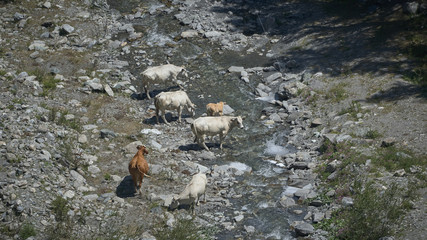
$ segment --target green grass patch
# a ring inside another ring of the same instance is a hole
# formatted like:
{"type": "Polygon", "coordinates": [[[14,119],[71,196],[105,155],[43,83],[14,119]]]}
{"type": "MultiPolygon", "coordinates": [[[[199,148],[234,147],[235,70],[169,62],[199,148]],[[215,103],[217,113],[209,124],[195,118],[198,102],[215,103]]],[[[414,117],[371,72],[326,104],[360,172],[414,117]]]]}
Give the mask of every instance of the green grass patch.
{"type": "Polygon", "coordinates": [[[36,236],[37,234],[37,233],[34,227],[31,223],[26,223],[22,225],[19,231],[19,237],[22,239],[26,239],[32,236],[36,236]]]}
{"type": "Polygon", "coordinates": [[[3,224],[5,223],[1,222],[0,223],[0,233],[7,236],[12,237],[16,234],[16,231],[14,230],[12,230],[7,226],[3,224]]]}
{"type": "Polygon", "coordinates": [[[348,94],[345,88],[348,85],[345,83],[340,83],[331,87],[328,91],[325,97],[333,102],[339,102],[347,98],[348,96],[348,94]]]}
{"type": "Polygon", "coordinates": [[[357,117],[358,113],[365,113],[366,111],[361,108],[361,104],[360,103],[356,101],[352,101],[349,107],[341,110],[338,114],[339,115],[343,115],[348,114],[355,120],[357,120],[357,117]]]}
{"type": "Polygon", "coordinates": [[[105,173],[107,174],[104,174],[104,178],[106,181],[110,181],[111,179],[111,175],[109,173],[105,173]]]}
{"type": "Polygon", "coordinates": [[[12,102],[16,104],[24,104],[25,103],[23,99],[19,98],[15,98],[11,100],[13,101],[12,102]]]}
{"type": "Polygon", "coordinates": [[[389,171],[393,171],[403,169],[408,172],[411,166],[420,166],[423,168],[427,167],[427,156],[425,155],[421,156],[417,156],[410,151],[409,150],[393,146],[390,147],[378,149],[378,155],[374,156],[372,159],[373,164],[384,167],[389,171]]]}
{"type": "Polygon", "coordinates": [[[364,186],[360,185],[355,188],[356,193],[353,207],[346,209],[340,218],[344,220],[344,227],[339,235],[343,237],[343,239],[357,239],[376,240],[382,237],[394,234],[397,229],[395,228],[402,218],[406,209],[401,197],[401,191],[404,189],[399,189],[396,185],[392,185],[386,190],[383,193],[371,183],[369,183],[364,186]]]}
{"type": "Polygon", "coordinates": [[[206,227],[198,228],[193,222],[193,220],[187,220],[183,219],[181,220],[177,220],[176,226],[172,228],[162,225],[160,227],[156,228],[153,235],[155,236],[157,240],[183,239],[190,240],[214,239],[214,235],[217,231],[217,229],[213,227],[212,228],[206,227]]]}
{"type": "Polygon", "coordinates": [[[36,80],[40,82],[43,88],[42,96],[48,96],[51,91],[55,89],[58,82],[60,82],[60,80],[55,79],[53,75],[47,73],[41,69],[39,68],[38,68],[28,74],[36,76],[36,80]]]}
{"type": "Polygon", "coordinates": [[[377,130],[368,130],[368,131],[365,135],[364,137],[368,139],[376,139],[380,137],[382,137],[382,133],[381,135],[377,130]]]}
{"type": "Polygon", "coordinates": [[[63,111],[59,119],[58,120],[58,124],[69,127],[72,129],[77,130],[75,131],[81,132],[82,128],[82,127],[79,121],[75,119],[71,119],[67,120],[65,116],[69,113],[67,111],[63,111]]]}
{"type": "Polygon", "coordinates": [[[404,77],[405,80],[414,84],[419,85],[423,87],[427,87],[427,65],[424,65],[426,66],[416,68],[413,70],[405,74],[404,77]]]}

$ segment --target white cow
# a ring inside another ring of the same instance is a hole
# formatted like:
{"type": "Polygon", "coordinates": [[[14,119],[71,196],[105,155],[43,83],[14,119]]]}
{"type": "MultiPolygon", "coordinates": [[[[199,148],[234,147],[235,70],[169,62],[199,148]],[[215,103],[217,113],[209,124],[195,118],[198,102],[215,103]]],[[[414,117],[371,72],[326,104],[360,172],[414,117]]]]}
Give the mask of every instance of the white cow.
{"type": "Polygon", "coordinates": [[[209,151],[209,149],[206,145],[204,141],[206,136],[211,136],[220,135],[220,149],[222,149],[222,145],[224,139],[228,133],[230,131],[236,126],[243,129],[243,121],[240,116],[236,117],[230,116],[220,116],[218,117],[201,117],[195,120],[191,125],[192,132],[195,136],[194,142],[196,142],[202,147],[209,151]]]}
{"type": "MultiPolygon", "coordinates": [[[[170,78],[172,78],[172,81],[176,83],[178,74],[182,72],[185,77],[188,77],[186,69],[182,66],[176,66],[172,64],[165,64],[167,65],[156,66],[147,68],[143,73],[142,71],[142,83],[146,93],[148,99],[152,99],[150,98],[148,86],[153,84],[160,83],[164,83],[170,78]]],[[[183,89],[181,85],[177,83],[180,88],[183,89]]]]}
{"type": "Polygon", "coordinates": [[[181,205],[189,205],[192,211],[193,216],[195,213],[195,205],[198,205],[199,200],[202,194],[203,196],[204,194],[204,201],[206,201],[206,196],[205,192],[206,192],[207,179],[206,174],[202,173],[198,173],[193,176],[191,181],[179,195],[175,195],[173,198],[172,202],[169,207],[170,209],[174,209],[181,205]]]}
{"type": "Polygon", "coordinates": [[[181,91],[169,92],[162,92],[155,97],[154,101],[156,109],[156,115],[157,123],[159,123],[159,112],[161,112],[161,116],[164,122],[169,125],[165,117],[166,110],[178,110],[178,122],[181,122],[182,109],[186,108],[188,112],[195,116],[195,106],[190,100],[186,92],[179,90],[181,91]]]}

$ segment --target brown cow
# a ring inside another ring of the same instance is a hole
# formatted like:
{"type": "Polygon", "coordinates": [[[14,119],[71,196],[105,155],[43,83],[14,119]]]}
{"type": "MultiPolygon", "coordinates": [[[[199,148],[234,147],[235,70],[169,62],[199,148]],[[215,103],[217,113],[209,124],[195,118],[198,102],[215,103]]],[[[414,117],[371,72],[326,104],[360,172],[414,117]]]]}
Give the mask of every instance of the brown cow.
{"type": "Polygon", "coordinates": [[[146,147],[142,145],[138,145],[137,147],[138,151],[130,162],[128,168],[133,180],[136,192],[137,191],[139,191],[139,194],[142,194],[141,189],[141,187],[144,176],[151,177],[147,175],[149,168],[147,161],[144,157],[144,154],[148,154],[146,147]]]}
{"type": "Polygon", "coordinates": [[[223,114],[223,107],[226,103],[221,101],[221,102],[214,104],[216,103],[210,103],[206,105],[207,111],[207,115],[210,116],[222,116],[223,114]]]}

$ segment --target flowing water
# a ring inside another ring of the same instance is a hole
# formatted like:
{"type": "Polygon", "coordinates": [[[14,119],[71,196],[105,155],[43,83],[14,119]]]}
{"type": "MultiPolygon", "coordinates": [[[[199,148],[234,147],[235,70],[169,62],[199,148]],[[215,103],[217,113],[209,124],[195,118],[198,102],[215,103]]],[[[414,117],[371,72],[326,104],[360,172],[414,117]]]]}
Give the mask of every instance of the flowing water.
{"type": "MultiPolygon", "coordinates": [[[[271,59],[255,54],[248,55],[243,53],[223,51],[205,39],[199,39],[180,40],[178,44],[174,42],[174,37],[179,36],[181,32],[188,29],[173,18],[173,14],[150,15],[146,13],[141,19],[132,20],[133,25],[137,32],[143,32],[142,44],[149,45],[123,56],[131,64],[131,72],[136,76],[150,64],[157,65],[164,64],[168,61],[176,65],[185,65],[189,71],[190,76],[199,76],[195,80],[187,82],[186,91],[194,103],[199,106],[196,112],[196,117],[205,112],[204,106],[210,102],[224,101],[236,110],[235,114],[244,116],[244,130],[234,129],[227,138],[225,145],[227,149],[214,164],[234,164],[240,167],[251,166],[253,173],[236,177],[239,183],[233,186],[237,194],[241,194],[242,198],[230,199],[233,208],[226,212],[226,216],[234,216],[233,211],[245,212],[245,218],[239,226],[248,225],[255,226],[256,230],[262,233],[263,238],[280,239],[286,239],[291,238],[289,223],[299,218],[291,212],[277,206],[277,203],[287,188],[287,170],[273,161],[276,155],[283,155],[295,150],[286,144],[287,140],[288,126],[284,124],[266,125],[261,118],[261,111],[270,104],[255,99],[254,90],[259,81],[257,75],[251,75],[249,84],[239,79],[239,74],[228,74],[227,69],[231,66],[262,67],[271,65],[271,59]],[[150,56],[150,61],[144,58],[144,51],[150,56]],[[167,45],[172,43],[175,47],[171,48],[167,45]]],[[[124,13],[129,12],[138,5],[138,1],[110,1],[110,6],[124,13]]],[[[219,239],[233,237],[242,229],[237,229],[232,232],[225,231],[218,234],[219,239]]],[[[153,9],[161,5],[160,1],[146,1],[141,5],[149,9],[153,9]]],[[[115,36],[123,41],[128,34],[115,36]]]]}

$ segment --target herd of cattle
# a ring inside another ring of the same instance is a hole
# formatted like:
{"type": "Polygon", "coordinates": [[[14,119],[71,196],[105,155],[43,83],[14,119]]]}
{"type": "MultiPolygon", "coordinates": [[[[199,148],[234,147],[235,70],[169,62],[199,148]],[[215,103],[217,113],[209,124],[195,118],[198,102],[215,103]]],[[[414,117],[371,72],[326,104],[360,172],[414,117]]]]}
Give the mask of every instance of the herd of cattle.
{"type": "MultiPolygon", "coordinates": [[[[181,85],[177,81],[177,76],[181,73],[186,77],[188,77],[186,69],[182,67],[171,64],[164,65],[147,68],[142,74],[142,82],[147,98],[151,99],[149,92],[149,86],[155,84],[164,83],[170,80],[178,84],[181,90],[170,92],[162,92],[155,96],[154,103],[156,110],[156,119],[159,124],[159,114],[166,125],[170,124],[165,117],[166,110],[176,110],[178,113],[178,122],[181,122],[182,111],[185,109],[194,116],[196,107],[191,101],[181,85]]],[[[191,129],[195,137],[194,142],[197,142],[199,146],[209,151],[204,139],[208,136],[214,136],[219,135],[220,139],[220,149],[222,149],[224,139],[228,133],[235,127],[243,128],[243,121],[241,116],[223,116],[223,111],[224,101],[217,103],[210,103],[206,105],[208,116],[196,118],[191,125],[191,129]]],[[[193,176],[191,181],[179,195],[174,196],[169,208],[174,209],[181,205],[189,205],[194,215],[194,206],[198,204],[201,195],[205,195],[207,181],[206,173],[198,173],[193,176]]],[[[148,174],[149,167],[144,155],[149,153],[144,145],[137,146],[138,151],[129,164],[129,171],[132,177],[136,191],[141,195],[141,186],[144,177],[150,177],[148,174]]]]}

